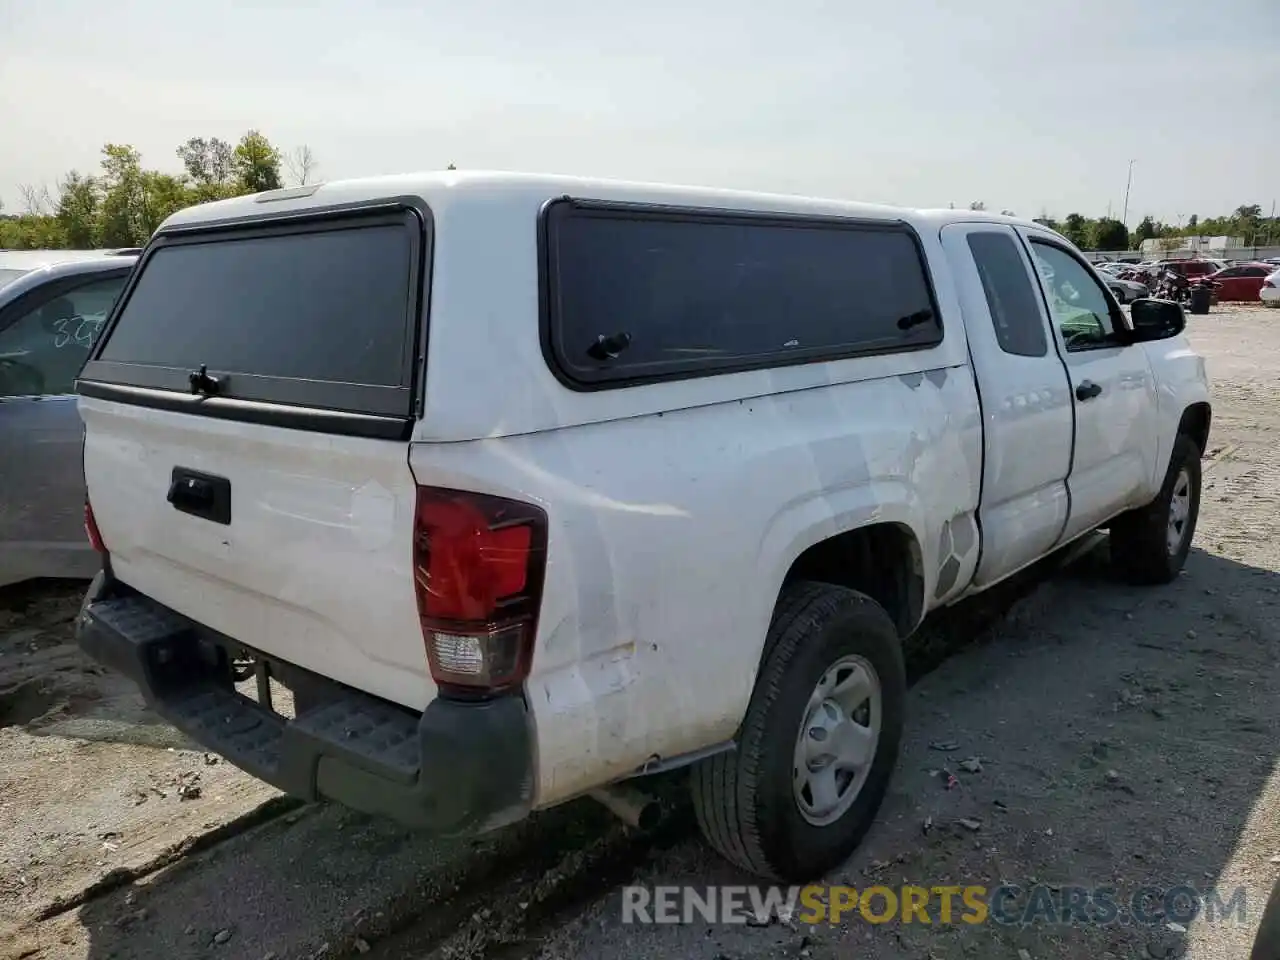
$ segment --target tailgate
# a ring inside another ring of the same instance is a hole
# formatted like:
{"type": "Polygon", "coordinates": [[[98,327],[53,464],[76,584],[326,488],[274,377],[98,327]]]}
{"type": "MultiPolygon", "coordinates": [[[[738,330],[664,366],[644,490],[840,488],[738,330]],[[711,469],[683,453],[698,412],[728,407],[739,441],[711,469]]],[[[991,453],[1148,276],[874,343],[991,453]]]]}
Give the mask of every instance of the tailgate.
{"type": "Polygon", "coordinates": [[[90,501],[116,578],[167,607],[255,649],[370,693],[420,709],[434,697],[417,612],[411,560],[415,490],[406,441],[415,411],[424,222],[414,211],[383,209],[159,236],[147,251],[82,374],[79,403],[86,430],[84,465],[90,501]]]}

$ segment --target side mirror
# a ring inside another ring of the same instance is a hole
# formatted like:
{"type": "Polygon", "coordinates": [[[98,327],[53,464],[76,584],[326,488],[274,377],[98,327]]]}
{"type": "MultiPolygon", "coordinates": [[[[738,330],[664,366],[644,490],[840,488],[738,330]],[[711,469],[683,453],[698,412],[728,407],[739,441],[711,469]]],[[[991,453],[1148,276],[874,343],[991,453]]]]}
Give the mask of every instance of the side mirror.
{"type": "Polygon", "coordinates": [[[1132,324],[1131,341],[1136,342],[1148,342],[1166,339],[1179,335],[1186,329],[1186,318],[1182,305],[1171,301],[1148,298],[1141,298],[1132,302],[1130,312],[1132,324]]]}

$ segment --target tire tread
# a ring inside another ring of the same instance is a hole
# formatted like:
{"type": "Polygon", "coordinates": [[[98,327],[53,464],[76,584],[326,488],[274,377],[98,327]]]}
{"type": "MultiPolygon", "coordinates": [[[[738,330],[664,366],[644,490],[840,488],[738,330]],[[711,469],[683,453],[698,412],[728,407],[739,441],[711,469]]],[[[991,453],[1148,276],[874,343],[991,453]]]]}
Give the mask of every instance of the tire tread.
{"type": "MultiPolygon", "coordinates": [[[[1198,468],[1200,455],[1196,442],[1184,432],[1175,438],[1166,475],[1159,494],[1150,504],[1122,515],[1112,525],[1109,539],[1113,564],[1121,575],[1132,584],[1155,585],[1171,582],[1180,570],[1189,544],[1176,564],[1168,555],[1166,544],[1167,504],[1179,470],[1182,466],[1192,464],[1198,468]]],[[[1200,481],[1197,469],[1193,480],[1198,490],[1200,481]]],[[[1197,492],[1196,501],[1197,513],[1199,496],[1197,492]]]]}
{"type": "Polygon", "coordinates": [[[731,863],[758,876],[774,880],[785,879],[778,865],[770,861],[763,842],[753,799],[764,774],[762,754],[766,724],[772,708],[780,696],[783,677],[797,647],[821,628],[822,623],[852,602],[871,607],[889,624],[888,614],[866,596],[845,588],[817,582],[799,581],[784,588],[773,617],[763,662],[737,742],[738,749],[707,758],[692,773],[692,793],[698,822],[708,843],[731,863]]]}

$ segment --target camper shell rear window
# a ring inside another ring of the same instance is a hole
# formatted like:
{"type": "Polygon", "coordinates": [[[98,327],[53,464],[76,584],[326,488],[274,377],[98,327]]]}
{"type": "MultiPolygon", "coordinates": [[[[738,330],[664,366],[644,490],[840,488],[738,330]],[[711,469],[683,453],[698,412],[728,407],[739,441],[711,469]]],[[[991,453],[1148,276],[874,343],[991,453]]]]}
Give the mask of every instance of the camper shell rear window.
{"type": "Polygon", "coordinates": [[[187,410],[235,418],[271,404],[294,408],[293,419],[305,408],[327,413],[320,421],[332,424],[334,415],[403,421],[413,417],[426,220],[416,210],[385,210],[280,223],[193,231],[159,237],[144,256],[81,376],[80,393],[164,405],[162,393],[179,394],[187,410]]]}

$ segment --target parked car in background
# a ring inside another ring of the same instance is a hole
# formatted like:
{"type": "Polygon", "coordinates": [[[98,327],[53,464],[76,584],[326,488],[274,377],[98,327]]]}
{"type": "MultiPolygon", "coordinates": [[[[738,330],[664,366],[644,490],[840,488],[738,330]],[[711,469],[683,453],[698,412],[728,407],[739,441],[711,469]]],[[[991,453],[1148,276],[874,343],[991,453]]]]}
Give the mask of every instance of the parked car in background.
{"type": "Polygon", "coordinates": [[[1158,261],[1156,265],[1157,270],[1169,269],[1189,279],[1208,275],[1217,271],[1222,268],[1215,262],[1205,259],[1191,259],[1175,260],[1171,259],[1158,261]]]}
{"type": "Polygon", "coordinates": [[[1129,269],[1118,274],[1121,278],[1133,280],[1147,285],[1150,289],[1154,290],[1158,282],[1161,268],[1153,262],[1145,262],[1129,265],[1129,269]]]}
{"type": "Polygon", "coordinates": [[[1259,262],[1242,265],[1231,266],[1210,275],[1206,278],[1218,284],[1216,293],[1218,301],[1255,301],[1260,299],[1260,291],[1267,277],[1274,272],[1273,265],[1259,262]]]}
{"type": "Polygon", "coordinates": [[[1280,267],[1265,278],[1259,292],[1259,298],[1264,305],[1272,307],[1280,307],[1280,267]]]}
{"type": "Polygon", "coordinates": [[[57,264],[100,260],[105,257],[113,257],[135,255],[141,252],[139,248],[120,248],[116,249],[82,250],[18,250],[0,249],[0,288],[32,271],[57,264]]]}
{"type": "Polygon", "coordinates": [[[138,258],[111,252],[50,251],[46,252],[0,252],[0,492],[0,586],[35,577],[89,578],[99,569],[100,560],[87,541],[83,528],[84,488],[82,465],[82,426],[75,403],[74,382],[103,322],[138,258]]]}
{"type": "Polygon", "coordinates": [[[1094,263],[1099,276],[1116,297],[1120,303],[1127,303],[1139,298],[1149,296],[1152,288],[1146,281],[1146,277],[1135,270],[1133,265],[1118,262],[1094,263]]]}
{"type": "Polygon", "coordinates": [[[1117,299],[1122,304],[1150,295],[1151,290],[1148,285],[1140,281],[1128,279],[1122,279],[1107,272],[1100,272],[1099,276],[1117,299]]]}

